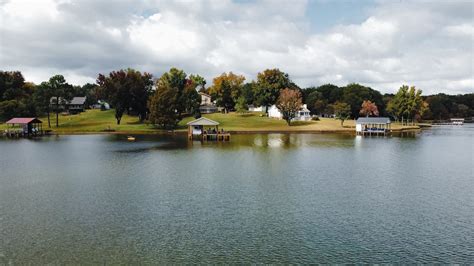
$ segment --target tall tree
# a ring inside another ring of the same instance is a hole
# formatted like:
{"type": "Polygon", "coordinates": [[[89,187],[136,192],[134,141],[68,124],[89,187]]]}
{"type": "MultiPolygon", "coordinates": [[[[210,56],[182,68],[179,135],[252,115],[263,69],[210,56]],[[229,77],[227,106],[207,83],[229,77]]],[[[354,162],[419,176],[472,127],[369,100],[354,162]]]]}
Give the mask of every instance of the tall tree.
{"type": "Polygon", "coordinates": [[[53,101],[52,102],[56,116],[56,127],[59,127],[59,114],[61,110],[60,106],[65,106],[65,104],[69,102],[73,97],[74,90],[73,86],[67,83],[63,75],[56,75],[51,77],[47,83],[48,89],[51,93],[53,101]]]}
{"type": "Polygon", "coordinates": [[[150,112],[150,121],[155,124],[163,128],[174,128],[181,119],[183,113],[193,114],[195,117],[200,115],[199,111],[199,107],[201,100],[196,90],[196,84],[191,80],[186,78],[186,73],[182,70],[175,68],[171,68],[169,72],[164,73],[156,82],[156,92],[152,95],[148,105],[150,112]]]}
{"type": "Polygon", "coordinates": [[[48,82],[43,82],[39,85],[38,85],[33,98],[38,111],[43,114],[46,113],[48,122],[48,127],[51,128],[51,121],[50,117],[51,109],[51,100],[53,96],[53,91],[52,93],[51,87],[48,82]]]}
{"type": "Polygon", "coordinates": [[[5,100],[13,100],[18,98],[23,95],[22,87],[24,86],[25,80],[21,72],[17,71],[0,71],[0,101],[5,100]]]}
{"type": "Polygon", "coordinates": [[[201,102],[201,97],[197,91],[196,89],[196,85],[197,85],[193,80],[189,79],[188,79],[184,88],[183,97],[185,110],[184,111],[188,114],[190,114],[197,118],[201,117],[200,109],[199,109],[201,102]]]}
{"type": "Polygon", "coordinates": [[[350,105],[344,102],[336,102],[336,103],[332,105],[332,107],[336,116],[336,120],[337,119],[341,121],[341,126],[343,126],[344,121],[350,118],[351,112],[351,110],[350,105]]]}
{"type": "Polygon", "coordinates": [[[278,98],[280,95],[280,91],[293,85],[289,78],[288,74],[283,72],[278,69],[267,69],[262,72],[258,73],[257,78],[255,89],[255,99],[257,105],[265,106],[265,112],[268,113],[268,107],[276,103],[278,98]]]}
{"type": "Polygon", "coordinates": [[[197,74],[196,75],[192,74],[189,77],[189,79],[193,81],[193,82],[196,86],[196,88],[199,92],[203,92],[206,93],[206,80],[201,76],[197,74]]]}
{"type": "Polygon", "coordinates": [[[175,127],[180,120],[180,116],[178,112],[179,107],[178,94],[178,89],[169,85],[168,83],[157,81],[155,93],[151,96],[149,101],[148,106],[150,110],[150,115],[149,119],[151,123],[157,125],[162,128],[170,129],[175,127]]]}
{"type": "Polygon", "coordinates": [[[341,101],[346,103],[350,105],[351,111],[351,116],[356,118],[359,114],[360,108],[364,100],[369,100],[377,105],[380,109],[379,112],[385,109],[383,100],[383,96],[377,91],[369,87],[363,86],[356,83],[352,83],[347,85],[347,86],[343,88],[343,93],[341,101]]]}
{"type": "Polygon", "coordinates": [[[363,101],[360,112],[359,112],[360,114],[368,117],[369,116],[378,116],[379,114],[379,112],[377,106],[369,100],[364,100],[366,101],[363,101]]]}
{"type": "Polygon", "coordinates": [[[120,124],[124,112],[130,110],[136,112],[141,122],[146,118],[148,97],[151,92],[153,83],[151,74],[147,73],[142,74],[142,73],[130,68],[126,70],[113,71],[107,76],[100,74],[97,79],[97,83],[100,87],[100,95],[104,98],[114,107],[117,124],[120,124]]]}
{"type": "Polygon", "coordinates": [[[152,91],[153,85],[152,75],[146,72],[142,74],[138,71],[132,69],[128,69],[127,74],[128,84],[131,97],[130,108],[138,115],[140,123],[146,119],[148,108],[147,110],[147,105],[148,99],[152,91]]]}
{"type": "Polygon", "coordinates": [[[388,104],[387,109],[388,112],[397,119],[413,119],[423,115],[427,108],[427,104],[425,104],[421,95],[423,91],[415,89],[415,86],[410,87],[403,85],[391,100],[388,104]]]}
{"type": "Polygon", "coordinates": [[[242,94],[242,90],[245,77],[241,75],[237,75],[231,72],[227,73],[224,73],[217,77],[213,78],[213,85],[209,88],[209,92],[213,99],[215,99],[218,106],[224,107],[226,112],[227,112],[233,109],[237,100],[242,94]]]}
{"type": "Polygon", "coordinates": [[[237,113],[244,114],[248,112],[248,106],[246,100],[247,99],[243,96],[242,96],[237,99],[237,101],[235,107],[237,113]]]}
{"type": "Polygon", "coordinates": [[[289,125],[291,125],[291,120],[296,117],[297,112],[301,109],[302,102],[302,98],[300,90],[295,90],[286,88],[281,91],[278,99],[276,105],[282,114],[283,118],[287,123],[289,125]]]}

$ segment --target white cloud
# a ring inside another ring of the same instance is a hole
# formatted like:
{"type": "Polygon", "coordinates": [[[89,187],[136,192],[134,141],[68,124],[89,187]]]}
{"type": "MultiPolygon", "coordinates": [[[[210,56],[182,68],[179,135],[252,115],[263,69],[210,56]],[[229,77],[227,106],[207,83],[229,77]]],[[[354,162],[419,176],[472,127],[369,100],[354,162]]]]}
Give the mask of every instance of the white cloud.
{"type": "Polygon", "coordinates": [[[306,1],[278,1],[234,2],[230,0],[190,1],[176,1],[148,0],[144,1],[122,0],[111,3],[107,1],[81,0],[56,1],[52,0],[0,0],[0,69],[10,70],[17,69],[23,71],[28,80],[40,82],[55,74],[62,73],[73,83],[93,82],[98,74],[121,68],[131,67],[150,72],[157,77],[172,66],[183,68],[188,73],[200,73],[210,80],[214,76],[226,71],[245,74],[250,80],[262,69],[277,67],[289,73],[292,79],[302,87],[331,82],[342,86],[350,82],[359,82],[385,92],[393,92],[402,84],[416,85],[428,93],[446,92],[450,93],[473,92],[473,12],[472,3],[458,2],[381,1],[370,10],[366,20],[359,24],[335,25],[318,34],[312,33],[306,1]]]}

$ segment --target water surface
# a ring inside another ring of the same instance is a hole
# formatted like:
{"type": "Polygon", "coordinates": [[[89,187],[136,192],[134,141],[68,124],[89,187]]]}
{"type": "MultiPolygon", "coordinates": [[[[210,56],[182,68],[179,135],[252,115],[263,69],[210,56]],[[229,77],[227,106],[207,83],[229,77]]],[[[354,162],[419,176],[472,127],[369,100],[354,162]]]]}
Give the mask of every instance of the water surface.
{"type": "Polygon", "coordinates": [[[183,136],[138,136],[136,142],[127,142],[125,136],[100,135],[47,137],[39,140],[0,140],[0,263],[29,264],[52,264],[179,263],[259,262],[266,263],[430,263],[474,263],[474,196],[473,155],[474,127],[466,125],[461,127],[438,127],[407,137],[364,138],[346,135],[306,134],[234,135],[230,143],[212,143],[188,142],[183,136]]]}

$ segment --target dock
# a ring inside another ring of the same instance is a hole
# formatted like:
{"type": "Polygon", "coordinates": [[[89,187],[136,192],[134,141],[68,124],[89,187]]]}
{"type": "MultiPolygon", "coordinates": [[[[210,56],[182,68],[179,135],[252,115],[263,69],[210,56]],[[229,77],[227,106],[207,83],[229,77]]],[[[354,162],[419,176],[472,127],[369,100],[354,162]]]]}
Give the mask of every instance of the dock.
{"type": "Polygon", "coordinates": [[[219,123],[210,119],[203,117],[195,120],[187,123],[188,127],[188,140],[215,141],[230,141],[231,137],[230,133],[223,130],[223,129],[219,130],[219,123]]]}
{"type": "Polygon", "coordinates": [[[26,138],[43,136],[45,132],[43,130],[42,125],[42,121],[37,118],[13,118],[6,122],[8,128],[4,131],[3,135],[9,138],[26,138]]]}

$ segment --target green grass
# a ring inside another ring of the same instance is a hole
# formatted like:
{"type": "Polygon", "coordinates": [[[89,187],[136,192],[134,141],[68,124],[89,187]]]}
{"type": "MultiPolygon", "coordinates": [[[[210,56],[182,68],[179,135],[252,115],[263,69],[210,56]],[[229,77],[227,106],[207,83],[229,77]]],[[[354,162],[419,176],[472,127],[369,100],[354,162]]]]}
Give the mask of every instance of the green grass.
{"type": "MultiPolygon", "coordinates": [[[[251,132],[328,132],[353,132],[355,125],[354,120],[348,120],[344,122],[344,127],[340,126],[340,121],[332,118],[323,118],[319,121],[293,122],[292,126],[288,126],[285,121],[261,116],[257,113],[244,114],[244,115],[233,113],[226,114],[214,113],[203,116],[219,122],[221,128],[228,131],[251,132]]],[[[114,115],[114,110],[103,111],[97,110],[86,110],[88,111],[75,115],[60,115],[59,124],[59,128],[55,128],[55,115],[51,115],[51,129],[55,132],[61,134],[97,133],[110,131],[118,133],[133,133],[140,134],[164,132],[145,123],[139,123],[138,118],[133,116],[124,115],[120,125],[117,125],[114,115]]],[[[195,119],[191,117],[187,117],[179,123],[177,131],[187,131],[186,123],[195,119]]],[[[392,124],[392,129],[408,129],[411,127],[403,127],[398,124],[392,124]]],[[[47,117],[41,117],[43,124],[43,129],[47,129],[47,117]]],[[[0,130],[4,130],[7,126],[4,124],[0,124],[0,130]]]]}
{"type": "MultiPolygon", "coordinates": [[[[235,113],[224,114],[219,113],[207,114],[204,116],[220,123],[219,127],[229,131],[286,131],[290,132],[297,131],[353,131],[355,126],[353,119],[345,122],[343,128],[340,124],[339,120],[327,118],[323,118],[319,121],[304,121],[292,122],[291,126],[287,125],[286,121],[267,117],[261,117],[259,113],[252,113],[243,115],[235,113]]],[[[192,118],[187,118],[180,122],[180,125],[184,125],[188,122],[192,120],[192,118]]]]}

